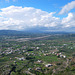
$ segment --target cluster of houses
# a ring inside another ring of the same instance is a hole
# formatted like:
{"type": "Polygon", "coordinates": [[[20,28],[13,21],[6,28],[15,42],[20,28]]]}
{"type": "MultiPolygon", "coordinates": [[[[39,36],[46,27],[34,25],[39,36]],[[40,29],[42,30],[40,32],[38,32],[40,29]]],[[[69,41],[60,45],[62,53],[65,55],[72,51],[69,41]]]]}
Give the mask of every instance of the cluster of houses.
{"type": "Polygon", "coordinates": [[[62,52],[58,53],[59,50],[55,49],[57,50],[52,50],[48,53],[44,53],[45,56],[50,56],[48,55],[53,54],[57,56],[58,57],[62,58],[66,58],[66,56],[61,53],[62,52]]]}
{"type": "MultiPolygon", "coordinates": [[[[15,53],[15,52],[18,52],[18,54],[21,54],[22,52],[25,53],[27,56],[30,56],[33,55],[33,56],[41,56],[44,55],[44,56],[49,56],[50,54],[56,55],[57,57],[60,57],[60,58],[66,58],[66,56],[61,53],[58,53],[60,51],[56,49],[55,50],[42,50],[42,51],[39,51],[40,47],[37,46],[37,47],[30,47],[31,49],[36,50],[38,51],[38,54],[33,52],[29,52],[26,50],[27,47],[25,46],[22,47],[21,49],[19,48],[15,50],[12,49],[12,48],[8,48],[8,50],[5,50],[3,53],[5,53],[7,56],[8,54],[15,53]],[[40,53],[41,52],[41,54],[40,53]],[[43,54],[41,55],[41,54],[43,54]]],[[[38,60],[35,62],[39,64],[40,63],[44,65],[44,67],[46,67],[49,68],[55,65],[52,64],[51,63],[46,63],[45,65],[44,62],[42,60],[38,60]]],[[[25,61],[25,57],[22,56],[22,57],[15,57],[15,59],[20,60],[20,61],[25,61]]],[[[36,65],[35,70],[38,70],[39,71],[43,69],[41,67],[37,67],[36,65]]],[[[32,68],[28,68],[28,71],[32,70],[32,68]]],[[[44,46],[45,44],[42,44],[44,46]]],[[[57,48],[54,46],[54,48],[57,48]]],[[[50,47],[51,49],[52,47],[50,47]]],[[[10,58],[11,60],[12,58],[10,58]]],[[[66,45],[66,44],[63,44],[66,45]]]]}
{"type": "Polygon", "coordinates": [[[51,64],[46,64],[45,67],[50,67],[54,65],[51,64]]]}
{"type": "Polygon", "coordinates": [[[25,49],[26,49],[26,46],[21,47],[23,48],[18,48],[14,50],[13,47],[9,47],[5,49],[7,50],[1,51],[0,49],[0,53],[1,55],[4,54],[6,55],[11,54],[16,52],[20,52],[18,54],[22,53],[21,52],[21,50],[23,50],[24,53],[26,51],[22,49],[25,49]]]}
{"type": "MultiPolygon", "coordinates": [[[[39,71],[43,69],[41,67],[37,67],[36,66],[35,70],[39,71]]],[[[47,68],[54,66],[51,64],[46,64],[45,67],[49,67],[47,68]]],[[[29,71],[33,69],[32,68],[28,68],[29,71]]]]}
{"type": "Polygon", "coordinates": [[[26,59],[24,57],[18,58],[20,57],[16,57],[14,58],[22,61],[26,59]]]}

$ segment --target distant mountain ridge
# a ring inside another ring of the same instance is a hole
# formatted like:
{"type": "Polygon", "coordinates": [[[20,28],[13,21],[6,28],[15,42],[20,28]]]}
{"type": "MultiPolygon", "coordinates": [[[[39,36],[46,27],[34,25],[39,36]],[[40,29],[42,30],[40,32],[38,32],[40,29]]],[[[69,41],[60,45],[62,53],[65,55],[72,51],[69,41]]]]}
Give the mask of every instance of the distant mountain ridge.
{"type": "Polygon", "coordinates": [[[68,32],[54,32],[48,31],[50,32],[42,31],[34,30],[22,31],[10,30],[0,30],[0,35],[12,35],[10,36],[15,35],[13,36],[18,35],[25,35],[34,34],[38,33],[36,34],[40,33],[51,34],[68,34],[68,32]]]}
{"type": "Polygon", "coordinates": [[[13,35],[24,34],[22,31],[10,30],[0,30],[0,35],[13,35]]]}

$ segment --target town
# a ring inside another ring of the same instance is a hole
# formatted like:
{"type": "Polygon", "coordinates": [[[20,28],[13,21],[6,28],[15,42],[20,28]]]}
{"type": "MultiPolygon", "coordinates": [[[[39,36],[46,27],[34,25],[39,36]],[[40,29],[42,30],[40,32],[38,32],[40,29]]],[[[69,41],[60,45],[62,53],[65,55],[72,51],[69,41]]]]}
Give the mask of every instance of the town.
{"type": "Polygon", "coordinates": [[[65,74],[65,75],[69,72],[74,75],[75,73],[75,40],[74,42],[75,37],[72,37],[72,35],[66,35],[62,34],[63,35],[58,34],[60,35],[52,35],[45,37],[41,39],[42,38],[35,37],[35,39],[33,40],[21,41],[20,40],[16,41],[15,40],[19,39],[23,39],[22,38],[18,38],[18,37],[17,35],[17,39],[13,38],[16,39],[13,41],[12,42],[12,37],[7,36],[6,35],[7,39],[6,38],[2,38],[3,36],[0,37],[1,41],[0,42],[0,74],[2,75],[6,74],[7,75],[48,75],[46,74],[51,75],[56,75],[61,74],[61,75],[65,74]],[[66,37],[68,36],[68,38],[66,37]],[[36,39],[37,38],[39,39],[36,39]],[[2,41],[3,40],[5,41],[2,41]]]}

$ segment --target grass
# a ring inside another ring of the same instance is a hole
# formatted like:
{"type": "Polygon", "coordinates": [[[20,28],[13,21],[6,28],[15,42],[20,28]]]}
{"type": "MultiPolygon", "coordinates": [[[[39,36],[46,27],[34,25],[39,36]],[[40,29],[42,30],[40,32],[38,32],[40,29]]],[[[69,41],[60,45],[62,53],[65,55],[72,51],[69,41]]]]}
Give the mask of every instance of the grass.
{"type": "Polygon", "coordinates": [[[59,61],[58,57],[53,55],[54,56],[38,56],[34,57],[37,59],[41,59],[41,60],[46,62],[49,63],[55,62],[59,61]]]}

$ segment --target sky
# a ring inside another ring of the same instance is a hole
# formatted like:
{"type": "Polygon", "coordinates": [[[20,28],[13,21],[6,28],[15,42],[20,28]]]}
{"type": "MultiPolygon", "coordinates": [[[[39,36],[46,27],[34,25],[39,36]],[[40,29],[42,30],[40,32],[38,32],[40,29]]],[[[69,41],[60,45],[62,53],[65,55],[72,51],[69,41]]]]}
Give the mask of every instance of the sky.
{"type": "Polygon", "coordinates": [[[44,30],[49,31],[62,31],[75,32],[75,0],[0,0],[0,30],[27,30],[35,28],[35,29],[37,28],[43,30],[44,27],[44,30]]]}

